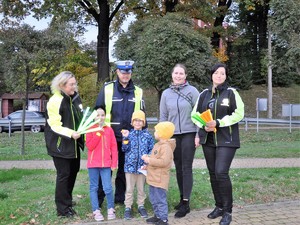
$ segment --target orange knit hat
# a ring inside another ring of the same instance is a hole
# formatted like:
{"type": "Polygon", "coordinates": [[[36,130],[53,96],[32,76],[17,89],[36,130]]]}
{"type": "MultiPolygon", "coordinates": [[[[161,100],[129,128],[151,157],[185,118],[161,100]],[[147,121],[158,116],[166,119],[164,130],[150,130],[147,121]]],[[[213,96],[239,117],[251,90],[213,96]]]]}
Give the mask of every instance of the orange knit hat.
{"type": "Polygon", "coordinates": [[[165,139],[170,139],[173,135],[175,130],[175,126],[172,122],[164,121],[166,122],[161,122],[157,124],[154,128],[160,138],[165,139]]]}

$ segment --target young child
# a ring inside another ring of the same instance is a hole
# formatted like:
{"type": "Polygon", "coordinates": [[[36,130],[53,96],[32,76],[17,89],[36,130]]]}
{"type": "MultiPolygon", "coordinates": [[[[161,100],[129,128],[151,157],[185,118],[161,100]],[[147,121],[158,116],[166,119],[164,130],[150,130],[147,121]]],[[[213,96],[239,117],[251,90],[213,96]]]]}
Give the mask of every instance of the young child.
{"type": "Polygon", "coordinates": [[[155,131],[154,135],[156,140],[159,141],[155,144],[150,156],[146,154],[142,156],[142,158],[146,165],[142,168],[147,170],[147,177],[146,179],[149,186],[149,196],[152,207],[154,212],[154,216],[145,221],[150,224],[163,225],[168,225],[168,212],[167,193],[169,182],[170,174],[170,169],[172,165],[173,159],[173,152],[175,148],[176,144],[175,139],[169,139],[173,136],[175,128],[174,124],[170,122],[160,122],[154,127],[155,131]]]}
{"type": "Polygon", "coordinates": [[[117,168],[118,160],[118,155],[116,139],[113,131],[111,127],[105,125],[104,121],[105,119],[105,110],[100,108],[96,110],[98,114],[95,120],[100,119],[100,122],[90,129],[100,127],[101,129],[100,131],[92,132],[86,134],[86,145],[88,149],[88,154],[87,165],[90,183],[90,197],[94,219],[97,221],[103,221],[104,218],[100,211],[98,197],[99,176],[101,176],[103,188],[107,198],[107,219],[110,220],[115,219],[114,200],[113,189],[111,181],[111,171],[117,168]]]}
{"type": "Polygon", "coordinates": [[[144,161],[141,158],[142,155],[150,153],[154,145],[154,140],[152,136],[147,129],[142,129],[145,125],[145,113],[142,111],[135,111],[132,115],[132,123],[133,129],[129,130],[122,130],[123,139],[122,146],[122,151],[125,152],[125,160],[124,169],[126,180],[125,207],[124,219],[132,219],[132,211],[131,209],[133,202],[135,185],[137,188],[137,197],[138,211],[142,218],[147,218],[148,216],[147,212],[144,207],[144,203],[146,196],[144,189],[146,179],[144,175],[137,171],[144,165],[144,161]]]}

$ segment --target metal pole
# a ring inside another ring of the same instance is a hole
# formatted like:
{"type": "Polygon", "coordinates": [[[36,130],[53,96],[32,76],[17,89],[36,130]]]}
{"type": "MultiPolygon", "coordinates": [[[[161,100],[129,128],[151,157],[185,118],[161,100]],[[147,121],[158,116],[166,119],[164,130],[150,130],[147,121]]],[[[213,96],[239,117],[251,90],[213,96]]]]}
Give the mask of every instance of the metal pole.
{"type": "Polygon", "coordinates": [[[259,128],[259,120],[258,122],[259,118],[259,111],[257,109],[257,132],[258,134],[259,130],[258,126],[259,128]]]}
{"type": "Polygon", "coordinates": [[[290,117],[289,130],[290,134],[291,132],[291,128],[292,114],[292,104],[290,104],[290,117]]]}
{"type": "Polygon", "coordinates": [[[8,123],[9,127],[9,137],[11,137],[11,119],[9,119],[9,125],[8,123]]]}

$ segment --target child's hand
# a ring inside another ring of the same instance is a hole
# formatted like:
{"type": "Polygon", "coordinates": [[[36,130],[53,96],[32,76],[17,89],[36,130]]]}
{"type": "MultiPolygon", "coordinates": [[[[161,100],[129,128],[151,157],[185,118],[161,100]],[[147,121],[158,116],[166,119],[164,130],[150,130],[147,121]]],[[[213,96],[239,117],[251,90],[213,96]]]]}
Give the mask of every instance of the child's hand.
{"type": "Polygon", "coordinates": [[[122,129],[121,132],[123,136],[124,137],[128,137],[129,133],[129,130],[122,129]]]}
{"type": "Polygon", "coordinates": [[[111,168],[112,172],[113,172],[118,168],[111,168]]]}
{"type": "Polygon", "coordinates": [[[141,159],[145,161],[144,162],[148,164],[149,162],[149,155],[145,154],[140,158],[143,158],[141,159]]]}
{"type": "Polygon", "coordinates": [[[142,166],[141,167],[142,170],[147,170],[147,165],[144,165],[142,166]]]}

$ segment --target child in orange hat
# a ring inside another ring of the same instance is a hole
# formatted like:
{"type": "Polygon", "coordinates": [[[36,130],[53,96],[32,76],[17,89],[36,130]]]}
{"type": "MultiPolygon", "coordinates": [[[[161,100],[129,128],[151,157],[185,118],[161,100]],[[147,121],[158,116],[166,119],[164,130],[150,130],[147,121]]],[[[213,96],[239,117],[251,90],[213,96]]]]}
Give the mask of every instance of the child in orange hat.
{"type": "Polygon", "coordinates": [[[150,153],[154,145],[154,140],[152,136],[147,129],[143,129],[146,124],[145,115],[143,111],[139,110],[132,113],[132,123],[131,123],[133,127],[130,131],[126,130],[122,130],[123,139],[122,146],[122,151],[125,152],[125,158],[124,169],[126,180],[125,206],[124,219],[128,220],[132,218],[132,207],[134,195],[134,190],[136,186],[137,190],[137,197],[138,211],[141,217],[145,218],[149,217],[144,206],[144,202],[146,198],[146,195],[144,190],[146,177],[138,170],[145,164],[141,157],[142,155],[150,153]]]}

